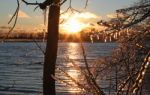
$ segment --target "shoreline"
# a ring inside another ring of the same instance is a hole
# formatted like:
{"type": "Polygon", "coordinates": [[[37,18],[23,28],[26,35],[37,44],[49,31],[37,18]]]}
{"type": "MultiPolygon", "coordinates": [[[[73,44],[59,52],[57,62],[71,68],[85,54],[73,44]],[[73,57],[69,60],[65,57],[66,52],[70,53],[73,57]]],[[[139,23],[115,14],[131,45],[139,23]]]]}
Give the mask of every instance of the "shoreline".
{"type": "MultiPolygon", "coordinates": [[[[5,39],[3,42],[3,39],[0,39],[0,41],[1,43],[6,42],[35,42],[33,41],[40,42],[46,42],[46,40],[43,41],[43,39],[5,39]]],[[[81,41],[64,41],[60,40],[57,42],[70,42],[79,43],[81,41]]],[[[96,41],[93,43],[114,43],[115,41],[110,42],[96,41]]],[[[82,41],[85,43],[91,43],[93,42],[87,41],[82,41]]]]}
{"type": "Polygon", "coordinates": [[[32,42],[36,41],[39,42],[43,42],[43,40],[41,39],[6,39],[3,41],[3,39],[0,39],[0,42],[32,42]]]}

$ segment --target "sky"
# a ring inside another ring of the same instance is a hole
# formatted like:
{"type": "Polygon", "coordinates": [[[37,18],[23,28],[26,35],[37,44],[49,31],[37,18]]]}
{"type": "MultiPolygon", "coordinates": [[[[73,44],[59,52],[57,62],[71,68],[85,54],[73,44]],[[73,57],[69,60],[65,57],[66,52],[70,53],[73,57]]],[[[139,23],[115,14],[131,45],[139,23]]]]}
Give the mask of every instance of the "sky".
{"type": "MultiPolygon", "coordinates": [[[[82,17],[80,16],[81,17],[76,16],[76,19],[80,18],[80,19],[84,18],[84,22],[89,21],[96,21],[96,20],[112,18],[115,15],[113,15],[116,9],[120,9],[123,8],[128,7],[134,4],[137,0],[89,0],[88,5],[86,9],[84,8],[86,0],[72,0],[72,7],[75,9],[82,11],[82,15],[82,17]],[[87,18],[86,19],[87,14],[91,16],[92,17],[87,18]]],[[[35,12],[34,10],[35,6],[28,6],[22,3],[21,2],[21,7],[19,13],[19,18],[17,24],[18,27],[37,27],[43,24],[43,11],[39,9],[38,8],[35,12]]],[[[17,6],[17,0],[1,0],[0,7],[0,26],[12,26],[7,24],[9,20],[15,11],[15,10],[17,6]]],[[[68,6],[68,2],[67,2],[62,6],[61,7],[61,11],[62,11],[66,10],[68,6]]],[[[34,2],[39,1],[37,2],[41,2],[44,0],[28,0],[26,1],[34,2]]],[[[81,14],[77,14],[75,15],[81,15],[81,14]]],[[[61,17],[63,18],[65,15],[61,17]]]]}

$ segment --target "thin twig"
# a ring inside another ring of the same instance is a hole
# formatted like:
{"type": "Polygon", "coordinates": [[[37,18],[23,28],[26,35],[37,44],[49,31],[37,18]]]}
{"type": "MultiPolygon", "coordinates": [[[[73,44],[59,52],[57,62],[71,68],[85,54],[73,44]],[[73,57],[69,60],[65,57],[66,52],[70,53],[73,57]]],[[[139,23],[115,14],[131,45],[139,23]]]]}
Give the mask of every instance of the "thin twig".
{"type": "Polygon", "coordinates": [[[88,0],[86,0],[85,7],[84,8],[86,9],[88,5],[88,0]]]}
{"type": "Polygon", "coordinates": [[[30,3],[24,0],[21,1],[28,5],[38,5],[42,3],[36,3],[38,2],[34,3],[30,3]]]}
{"type": "Polygon", "coordinates": [[[18,19],[19,8],[20,8],[19,0],[17,0],[17,8],[15,12],[9,21],[8,24],[11,23],[14,18],[15,18],[14,24],[13,25],[6,35],[3,39],[2,41],[4,42],[8,37],[15,27],[18,19]]]}
{"type": "Polygon", "coordinates": [[[34,38],[33,41],[39,49],[43,54],[44,56],[45,54],[45,52],[42,48],[37,42],[34,38]]]}

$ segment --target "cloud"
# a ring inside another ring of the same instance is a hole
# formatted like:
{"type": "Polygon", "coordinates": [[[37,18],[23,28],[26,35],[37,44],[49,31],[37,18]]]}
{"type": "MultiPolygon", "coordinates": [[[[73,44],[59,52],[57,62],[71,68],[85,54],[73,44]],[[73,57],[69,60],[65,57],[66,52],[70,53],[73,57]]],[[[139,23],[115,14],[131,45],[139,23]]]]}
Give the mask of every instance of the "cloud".
{"type": "Polygon", "coordinates": [[[99,16],[93,13],[89,12],[82,12],[80,13],[76,12],[72,14],[73,13],[67,12],[69,13],[66,13],[62,15],[61,16],[62,19],[67,19],[71,17],[81,19],[88,19],[86,20],[93,19],[100,19],[102,17],[100,16],[99,16]]]}
{"type": "Polygon", "coordinates": [[[61,15],[60,18],[62,21],[67,22],[69,20],[74,19],[79,21],[85,24],[94,23],[101,19],[102,17],[90,12],[80,12],[82,13],[77,12],[71,13],[72,12],[68,12],[66,13],[61,15]]]}
{"type": "Polygon", "coordinates": [[[106,17],[111,19],[116,18],[118,17],[116,16],[120,17],[124,17],[126,15],[124,15],[120,13],[121,14],[112,13],[111,14],[107,14],[106,17]]]}
{"type": "MultiPolygon", "coordinates": [[[[18,18],[31,18],[28,14],[20,10],[19,10],[18,14],[18,18]]],[[[9,14],[8,17],[11,18],[12,16],[12,14],[9,14]]]]}
{"type": "Polygon", "coordinates": [[[24,12],[20,10],[18,14],[18,17],[21,18],[30,18],[30,16],[24,12]]]}
{"type": "Polygon", "coordinates": [[[109,18],[117,18],[117,15],[113,13],[111,14],[110,14],[105,15],[109,18]]]}
{"type": "Polygon", "coordinates": [[[96,28],[98,28],[97,23],[97,21],[101,19],[101,16],[99,16],[93,13],[89,12],[80,12],[82,13],[77,12],[73,13],[68,12],[64,14],[62,14],[60,18],[64,20],[61,20],[64,22],[60,25],[60,29],[62,29],[62,31],[68,31],[66,30],[74,31],[76,30],[81,31],[85,29],[96,28]]]}
{"type": "Polygon", "coordinates": [[[43,19],[43,16],[41,15],[35,15],[34,18],[39,19],[43,19]]]}
{"type": "Polygon", "coordinates": [[[84,12],[82,13],[76,13],[74,16],[81,19],[96,19],[100,17],[95,14],[88,12],[84,12]]]}

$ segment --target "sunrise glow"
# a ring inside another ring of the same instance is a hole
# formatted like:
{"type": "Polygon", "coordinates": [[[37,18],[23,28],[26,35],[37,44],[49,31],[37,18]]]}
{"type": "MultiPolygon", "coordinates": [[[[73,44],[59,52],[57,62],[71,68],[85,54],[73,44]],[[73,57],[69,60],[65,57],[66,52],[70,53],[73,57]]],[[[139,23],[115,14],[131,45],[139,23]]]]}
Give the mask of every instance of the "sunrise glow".
{"type": "Polygon", "coordinates": [[[75,33],[79,32],[83,29],[87,27],[88,26],[84,24],[77,19],[73,18],[69,19],[63,26],[64,30],[66,30],[67,33],[75,33]]]}
{"type": "Polygon", "coordinates": [[[90,26],[90,24],[93,19],[95,19],[100,18],[94,14],[93,14],[89,12],[85,12],[79,13],[77,12],[72,14],[68,12],[69,13],[66,13],[62,15],[61,14],[61,19],[65,20],[64,21],[60,26],[61,30],[66,33],[69,34],[78,33],[85,29],[89,28],[90,26]]]}

